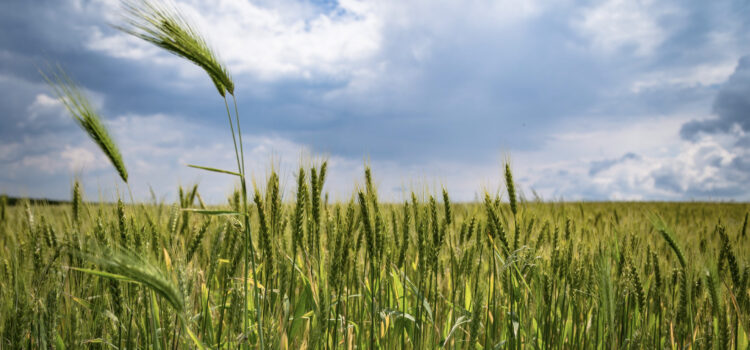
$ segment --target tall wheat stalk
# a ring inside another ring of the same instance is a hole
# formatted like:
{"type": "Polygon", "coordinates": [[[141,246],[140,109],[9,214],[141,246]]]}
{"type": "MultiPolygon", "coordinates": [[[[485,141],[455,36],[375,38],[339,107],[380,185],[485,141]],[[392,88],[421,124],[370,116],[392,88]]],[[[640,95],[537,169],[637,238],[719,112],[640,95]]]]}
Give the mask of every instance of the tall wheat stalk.
{"type": "MultiPolygon", "coordinates": [[[[247,304],[248,272],[248,262],[251,264],[257,329],[261,349],[264,348],[262,307],[260,303],[255,262],[255,252],[250,227],[243,142],[236,98],[234,94],[234,83],[227,69],[221,62],[202,36],[174,5],[160,1],[138,0],[123,0],[126,26],[115,26],[122,31],[151,43],[173,54],[188,60],[203,69],[211,79],[224,101],[233,142],[237,164],[237,173],[206,167],[196,167],[210,171],[233,174],[240,178],[242,207],[240,215],[244,218],[243,275],[243,290],[247,304]],[[232,96],[234,108],[234,122],[227,99],[227,92],[232,96]],[[237,129],[235,134],[235,123],[237,129]]],[[[246,338],[249,334],[248,315],[248,308],[245,304],[243,315],[243,327],[246,338]]]]}

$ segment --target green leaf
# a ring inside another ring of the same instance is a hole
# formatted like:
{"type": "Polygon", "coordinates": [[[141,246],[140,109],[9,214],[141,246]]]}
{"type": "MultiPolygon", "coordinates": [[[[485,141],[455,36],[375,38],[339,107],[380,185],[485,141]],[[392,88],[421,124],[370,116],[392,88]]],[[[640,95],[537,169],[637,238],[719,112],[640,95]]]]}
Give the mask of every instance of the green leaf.
{"type": "Polygon", "coordinates": [[[184,211],[191,212],[199,214],[208,215],[229,215],[234,216],[232,215],[242,216],[243,214],[239,212],[228,210],[211,210],[192,208],[183,208],[180,210],[184,211]]]}
{"type": "Polygon", "coordinates": [[[159,340],[159,334],[158,330],[161,326],[161,322],[159,316],[160,313],[158,304],[156,298],[156,294],[152,289],[149,297],[151,309],[150,326],[152,335],[153,349],[160,350],[161,348],[159,340]]]}
{"type": "Polygon", "coordinates": [[[470,322],[472,320],[471,319],[465,316],[460,316],[455,322],[451,328],[447,336],[444,340],[442,346],[444,347],[447,345],[455,331],[462,325],[470,322]]]}
{"type": "Polygon", "coordinates": [[[205,345],[198,338],[187,325],[187,322],[184,317],[180,317],[181,323],[184,329],[190,338],[196,346],[196,348],[201,350],[206,349],[205,345]]]}
{"type": "Polygon", "coordinates": [[[236,176],[241,177],[242,175],[236,172],[220,169],[195,165],[189,164],[186,166],[190,167],[203,170],[214,172],[227,174],[236,176]]]}
{"type": "Polygon", "coordinates": [[[71,267],[71,269],[98,276],[118,280],[133,283],[140,283],[126,276],[115,274],[97,270],[83,268],[71,267]]]}
{"type": "Polygon", "coordinates": [[[55,348],[61,350],[65,350],[66,348],[63,340],[60,334],[56,332],[55,333],[56,337],[55,338],[56,343],[55,348]]]}

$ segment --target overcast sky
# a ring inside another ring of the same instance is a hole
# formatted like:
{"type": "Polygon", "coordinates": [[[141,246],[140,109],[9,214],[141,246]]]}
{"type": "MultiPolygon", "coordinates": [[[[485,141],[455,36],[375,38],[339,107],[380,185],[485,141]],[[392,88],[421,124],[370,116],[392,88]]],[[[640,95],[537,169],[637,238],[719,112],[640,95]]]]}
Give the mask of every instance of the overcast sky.
{"type": "MultiPolygon", "coordinates": [[[[293,187],[295,166],[318,159],[329,159],[328,190],[333,198],[345,199],[360,179],[365,161],[371,164],[383,198],[401,200],[406,189],[434,191],[444,185],[456,200],[473,200],[482,190],[501,190],[501,163],[509,158],[522,192],[529,198],[580,200],[634,199],[651,200],[750,200],[750,4],[746,1],[403,1],[185,0],[177,5],[197,25],[233,74],[245,138],[247,163],[254,177],[261,180],[274,164],[287,188],[293,187]]],[[[135,197],[147,199],[150,185],[159,196],[173,198],[177,185],[199,183],[204,197],[215,203],[224,201],[234,180],[184,167],[188,163],[232,169],[234,156],[223,104],[208,76],[194,66],[111,28],[123,20],[117,0],[4,0],[0,6],[0,193],[37,197],[68,198],[73,177],[81,177],[89,199],[110,199],[124,187],[106,158],[66,114],[37,71],[50,63],[60,63],[89,93],[122,150],[135,197]]]]}

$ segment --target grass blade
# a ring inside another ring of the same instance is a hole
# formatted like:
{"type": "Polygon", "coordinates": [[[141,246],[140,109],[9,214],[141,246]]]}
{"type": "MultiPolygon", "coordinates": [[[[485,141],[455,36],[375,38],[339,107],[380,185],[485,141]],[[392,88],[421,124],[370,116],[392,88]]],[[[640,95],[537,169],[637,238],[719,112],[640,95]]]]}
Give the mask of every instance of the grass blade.
{"type": "Polygon", "coordinates": [[[236,176],[240,177],[242,175],[236,172],[226,170],[214,168],[201,166],[188,164],[187,166],[190,167],[203,170],[214,172],[227,174],[236,176]]]}

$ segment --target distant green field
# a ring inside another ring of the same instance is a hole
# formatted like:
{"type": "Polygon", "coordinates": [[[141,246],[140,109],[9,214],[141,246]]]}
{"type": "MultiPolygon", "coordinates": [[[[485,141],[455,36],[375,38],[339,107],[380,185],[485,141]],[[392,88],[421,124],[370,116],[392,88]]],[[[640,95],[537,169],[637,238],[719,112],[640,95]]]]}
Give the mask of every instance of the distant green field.
{"type": "Polygon", "coordinates": [[[450,205],[448,194],[418,194],[403,204],[381,203],[367,176],[362,190],[345,203],[326,203],[324,187],[324,167],[299,172],[294,198],[280,198],[278,177],[273,174],[248,209],[257,277],[244,268],[242,207],[238,191],[226,206],[208,208],[202,213],[197,188],[181,190],[179,203],[98,204],[85,201],[77,190],[71,205],[22,204],[2,207],[0,230],[0,348],[71,348],[184,349],[197,347],[234,349],[243,344],[259,347],[257,319],[261,318],[265,348],[330,348],[569,349],[685,349],[747,349],[750,326],[750,240],[747,236],[748,204],[718,203],[555,203],[506,201],[513,193],[503,193],[504,200],[488,195],[484,203],[450,205]],[[257,286],[258,300],[243,303],[243,281],[248,280],[248,300],[257,286]],[[243,305],[248,305],[248,333],[243,332],[243,305]]]}

